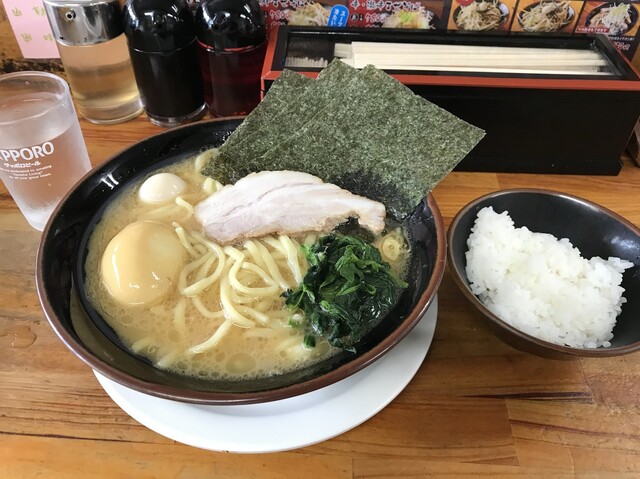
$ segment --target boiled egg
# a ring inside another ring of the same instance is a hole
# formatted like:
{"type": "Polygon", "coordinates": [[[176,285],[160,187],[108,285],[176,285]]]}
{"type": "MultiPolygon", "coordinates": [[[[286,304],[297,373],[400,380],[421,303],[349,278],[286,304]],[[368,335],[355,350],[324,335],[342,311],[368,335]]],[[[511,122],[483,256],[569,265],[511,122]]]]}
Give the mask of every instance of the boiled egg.
{"type": "Polygon", "coordinates": [[[120,303],[128,305],[147,305],[155,303],[167,295],[176,282],[179,273],[185,262],[185,252],[174,230],[166,224],[150,221],[139,221],[130,224],[120,231],[107,245],[101,261],[101,273],[104,284],[113,298],[120,303]]]}
{"type": "Polygon", "coordinates": [[[138,194],[141,201],[150,204],[155,204],[167,202],[174,200],[180,194],[185,191],[187,185],[185,181],[175,174],[169,173],[159,173],[150,177],[141,184],[138,194]]]}

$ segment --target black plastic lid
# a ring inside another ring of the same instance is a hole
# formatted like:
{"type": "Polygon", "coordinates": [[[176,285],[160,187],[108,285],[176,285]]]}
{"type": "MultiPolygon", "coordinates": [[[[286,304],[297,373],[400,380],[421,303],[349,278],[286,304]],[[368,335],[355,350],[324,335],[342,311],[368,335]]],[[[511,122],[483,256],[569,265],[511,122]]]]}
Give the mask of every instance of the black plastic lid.
{"type": "Polygon", "coordinates": [[[140,51],[157,52],[169,52],[184,47],[195,40],[195,27],[192,14],[185,0],[127,0],[124,10],[124,29],[130,47],[140,51]]]}
{"type": "Polygon", "coordinates": [[[195,17],[197,37],[199,41],[216,50],[222,50],[240,48],[259,45],[266,39],[266,30],[263,15],[257,0],[202,0],[195,17]]]}

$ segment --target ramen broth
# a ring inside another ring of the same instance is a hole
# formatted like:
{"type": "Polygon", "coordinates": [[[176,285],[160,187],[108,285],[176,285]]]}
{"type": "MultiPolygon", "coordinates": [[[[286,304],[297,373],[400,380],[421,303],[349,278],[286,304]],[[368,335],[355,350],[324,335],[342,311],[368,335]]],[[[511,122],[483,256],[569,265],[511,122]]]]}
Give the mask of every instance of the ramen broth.
{"type": "MultiPolygon", "coordinates": [[[[289,325],[292,312],[285,308],[282,287],[273,295],[253,301],[250,305],[256,320],[253,325],[232,325],[225,330],[214,347],[204,347],[218,329],[230,324],[221,312],[222,296],[211,288],[194,297],[182,294],[175,281],[161,299],[142,304],[124,304],[112,295],[100,270],[104,267],[103,256],[113,238],[132,223],[146,221],[174,230],[178,226],[195,235],[202,230],[190,208],[211,194],[204,189],[211,186],[211,181],[200,175],[197,160],[189,159],[153,173],[170,172],[186,181],[186,188],[176,201],[159,204],[148,204],[140,200],[138,193],[142,180],[125,192],[111,205],[95,228],[89,241],[86,267],[86,289],[92,304],[116,333],[124,345],[136,353],[147,358],[157,367],[185,375],[209,379],[248,379],[280,374],[307,367],[338,352],[323,339],[318,341],[315,348],[303,347],[303,331],[289,325]]],[[[299,243],[313,243],[318,235],[284,238],[274,236],[251,240],[261,251],[268,251],[276,260],[283,282],[293,288],[298,286],[295,276],[305,272],[308,265],[299,249],[299,243]],[[290,241],[297,246],[299,271],[287,267],[278,241],[290,241]]],[[[408,256],[407,243],[401,229],[395,228],[374,242],[396,274],[403,278],[408,256]]],[[[247,287],[263,289],[270,285],[257,276],[244,275],[247,287]]],[[[244,312],[246,297],[234,296],[238,302],[234,307],[244,312]]],[[[194,259],[186,251],[183,256],[185,266],[194,259]]],[[[227,251],[241,250],[245,245],[240,244],[227,251]]],[[[222,282],[229,273],[228,268],[222,271],[222,282]]]]}

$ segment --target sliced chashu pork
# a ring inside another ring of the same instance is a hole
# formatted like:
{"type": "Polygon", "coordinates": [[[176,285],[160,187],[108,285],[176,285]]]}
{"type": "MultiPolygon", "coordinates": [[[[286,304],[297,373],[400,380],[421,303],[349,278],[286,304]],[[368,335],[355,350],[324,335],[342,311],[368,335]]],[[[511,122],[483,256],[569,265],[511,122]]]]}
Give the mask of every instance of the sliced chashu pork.
{"type": "Polygon", "coordinates": [[[360,225],[375,233],[380,233],[384,229],[386,210],[383,204],[354,194],[333,184],[325,183],[319,178],[309,174],[289,171],[265,171],[248,175],[232,185],[227,185],[195,206],[195,216],[203,227],[206,235],[221,244],[230,244],[247,238],[258,237],[274,233],[287,234],[328,231],[350,218],[356,218],[360,225]]]}

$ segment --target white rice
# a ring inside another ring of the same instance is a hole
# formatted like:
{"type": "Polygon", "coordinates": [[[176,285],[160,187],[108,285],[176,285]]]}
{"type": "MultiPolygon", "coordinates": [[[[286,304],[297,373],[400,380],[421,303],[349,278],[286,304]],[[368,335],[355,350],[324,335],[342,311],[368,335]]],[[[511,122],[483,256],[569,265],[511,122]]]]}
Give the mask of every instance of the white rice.
{"type": "Polygon", "coordinates": [[[617,316],[626,300],[623,296],[624,289],[620,286],[624,270],[634,266],[631,262],[613,257],[607,260],[597,257],[586,260],[566,237],[559,240],[550,234],[530,232],[526,227],[516,228],[508,213],[496,214],[491,206],[480,210],[471,234],[467,240],[466,271],[472,290],[490,311],[519,330],[546,341],[578,348],[610,347],[617,316]]]}

